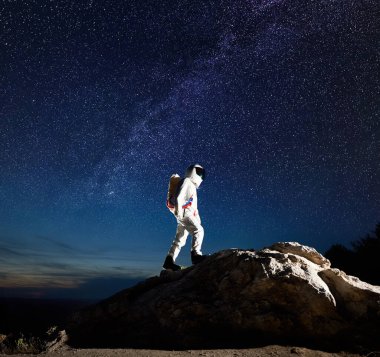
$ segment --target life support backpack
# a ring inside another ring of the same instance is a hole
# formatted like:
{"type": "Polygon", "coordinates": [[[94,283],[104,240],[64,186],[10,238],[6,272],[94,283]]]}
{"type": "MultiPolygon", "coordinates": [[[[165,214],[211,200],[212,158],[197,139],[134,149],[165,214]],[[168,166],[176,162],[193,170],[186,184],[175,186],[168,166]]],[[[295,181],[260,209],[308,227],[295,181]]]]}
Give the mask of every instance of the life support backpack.
{"type": "Polygon", "coordinates": [[[184,179],[180,179],[182,178],[177,174],[173,174],[170,178],[169,182],[168,189],[166,204],[167,208],[174,214],[175,207],[178,194],[181,187],[183,183],[184,179]]]}

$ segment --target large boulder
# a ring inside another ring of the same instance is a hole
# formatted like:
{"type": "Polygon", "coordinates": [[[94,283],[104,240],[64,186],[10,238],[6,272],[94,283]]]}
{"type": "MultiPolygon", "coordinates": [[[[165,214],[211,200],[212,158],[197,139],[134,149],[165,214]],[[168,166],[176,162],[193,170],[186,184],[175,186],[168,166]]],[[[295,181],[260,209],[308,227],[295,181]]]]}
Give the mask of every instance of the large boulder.
{"type": "Polygon", "coordinates": [[[163,272],[160,277],[153,277],[131,288],[124,290],[92,307],[77,313],[68,327],[69,342],[74,346],[89,347],[116,347],[191,348],[252,346],[265,343],[299,343],[329,348],[339,348],[360,344],[372,345],[378,343],[376,336],[380,336],[380,287],[367,284],[336,269],[331,269],[329,261],[312,248],[291,242],[275,244],[259,251],[234,249],[225,250],[214,254],[198,265],[176,272],[163,272]]]}

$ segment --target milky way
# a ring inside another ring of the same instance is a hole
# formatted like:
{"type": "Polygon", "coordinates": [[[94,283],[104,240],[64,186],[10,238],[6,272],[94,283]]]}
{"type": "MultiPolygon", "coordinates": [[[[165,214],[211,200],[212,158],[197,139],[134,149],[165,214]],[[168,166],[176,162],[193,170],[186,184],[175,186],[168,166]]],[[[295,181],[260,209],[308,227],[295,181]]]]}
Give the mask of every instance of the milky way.
{"type": "MultiPolygon", "coordinates": [[[[176,223],[164,206],[168,179],[173,172],[182,173],[188,164],[198,162],[205,166],[208,176],[199,193],[201,210],[206,233],[204,248],[206,253],[229,247],[260,247],[282,240],[296,240],[323,251],[336,242],[347,244],[373,229],[380,218],[380,36],[379,3],[375,1],[231,1],[86,1],[30,1],[4,1],[0,9],[1,30],[0,37],[0,222],[1,246],[5,255],[0,261],[0,265],[6,273],[0,286],[45,287],[52,283],[49,277],[56,273],[70,287],[104,276],[123,278],[149,275],[158,271],[174,233],[176,223]],[[25,271],[30,269],[38,271],[32,279],[25,271]]],[[[186,247],[182,259],[188,263],[188,251],[186,247]]]]}

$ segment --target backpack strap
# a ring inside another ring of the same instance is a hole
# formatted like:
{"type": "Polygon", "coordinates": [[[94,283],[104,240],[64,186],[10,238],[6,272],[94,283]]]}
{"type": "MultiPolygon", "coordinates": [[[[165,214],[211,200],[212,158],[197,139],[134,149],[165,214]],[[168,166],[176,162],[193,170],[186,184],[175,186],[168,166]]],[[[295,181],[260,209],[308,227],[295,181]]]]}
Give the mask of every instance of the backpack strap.
{"type": "Polygon", "coordinates": [[[185,180],[185,178],[183,178],[179,181],[175,195],[175,204],[177,200],[177,198],[181,190],[185,180]]]}

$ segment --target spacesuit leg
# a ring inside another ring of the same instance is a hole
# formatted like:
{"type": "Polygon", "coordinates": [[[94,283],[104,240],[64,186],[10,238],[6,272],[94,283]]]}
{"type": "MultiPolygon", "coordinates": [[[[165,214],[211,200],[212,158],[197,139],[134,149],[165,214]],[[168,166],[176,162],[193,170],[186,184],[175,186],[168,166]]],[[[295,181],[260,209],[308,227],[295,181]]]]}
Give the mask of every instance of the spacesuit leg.
{"type": "Polygon", "coordinates": [[[186,229],[192,236],[192,249],[191,247],[192,252],[194,252],[198,255],[202,255],[201,248],[204,236],[204,230],[202,226],[198,217],[192,216],[188,216],[184,218],[183,222],[186,229]]]}
{"type": "Polygon", "coordinates": [[[175,238],[172,243],[172,245],[167,255],[171,255],[173,257],[173,261],[175,261],[179,254],[181,249],[185,244],[189,233],[186,229],[184,225],[182,223],[178,222],[176,234],[175,238]]]}

